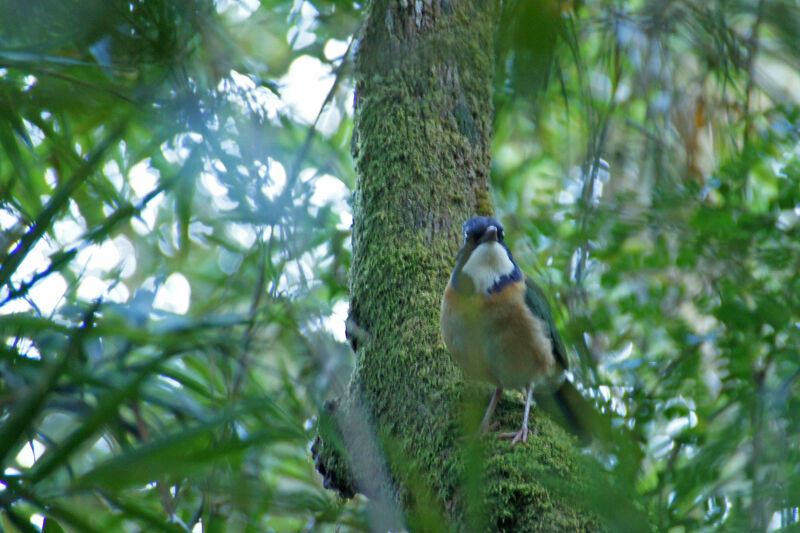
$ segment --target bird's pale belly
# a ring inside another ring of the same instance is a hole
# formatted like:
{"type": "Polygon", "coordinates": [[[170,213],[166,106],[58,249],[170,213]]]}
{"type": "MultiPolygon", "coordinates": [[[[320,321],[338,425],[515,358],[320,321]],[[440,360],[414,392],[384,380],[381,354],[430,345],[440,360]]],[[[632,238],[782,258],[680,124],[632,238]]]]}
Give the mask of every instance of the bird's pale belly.
{"type": "Polygon", "coordinates": [[[453,357],[469,378],[487,381],[504,388],[521,388],[533,382],[546,381],[559,371],[552,353],[551,341],[543,322],[531,314],[524,301],[524,282],[496,294],[488,295],[461,296],[449,286],[445,294],[442,307],[442,329],[445,343],[453,357]]]}

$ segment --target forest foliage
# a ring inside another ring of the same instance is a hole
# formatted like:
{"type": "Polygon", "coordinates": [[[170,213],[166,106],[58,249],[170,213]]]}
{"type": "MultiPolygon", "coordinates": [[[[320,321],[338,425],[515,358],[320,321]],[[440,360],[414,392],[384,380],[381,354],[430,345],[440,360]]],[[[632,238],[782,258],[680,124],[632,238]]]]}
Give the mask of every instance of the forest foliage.
{"type": "MultiPolygon", "coordinates": [[[[11,1],[0,4],[0,517],[7,531],[368,531],[362,498],[345,502],[322,486],[309,451],[321,406],[347,384],[352,355],[344,339],[354,176],[350,150],[354,56],[364,5],[346,0],[90,0],[11,1]]],[[[641,436],[644,459],[634,489],[636,503],[658,531],[792,531],[800,527],[800,401],[800,127],[800,4],[793,0],[664,0],[559,2],[517,0],[503,3],[496,53],[492,194],[517,262],[545,288],[571,354],[575,377],[587,395],[612,408],[615,419],[641,436]]]]}

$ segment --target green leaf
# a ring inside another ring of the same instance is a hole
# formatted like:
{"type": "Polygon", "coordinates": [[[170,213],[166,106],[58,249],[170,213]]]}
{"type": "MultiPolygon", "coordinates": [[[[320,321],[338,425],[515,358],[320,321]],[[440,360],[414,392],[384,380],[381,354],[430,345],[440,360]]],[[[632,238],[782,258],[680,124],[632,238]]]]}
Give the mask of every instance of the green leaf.
{"type": "Polygon", "coordinates": [[[58,522],[51,518],[45,516],[44,526],[41,533],[65,533],[65,530],[60,526],[58,522]]]}

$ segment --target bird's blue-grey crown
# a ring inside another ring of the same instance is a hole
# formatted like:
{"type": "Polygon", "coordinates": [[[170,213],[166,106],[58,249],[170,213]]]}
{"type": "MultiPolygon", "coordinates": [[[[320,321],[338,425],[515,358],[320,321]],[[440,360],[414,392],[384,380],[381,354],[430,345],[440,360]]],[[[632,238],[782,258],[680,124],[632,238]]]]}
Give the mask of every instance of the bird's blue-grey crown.
{"type": "Polygon", "coordinates": [[[477,240],[482,236],[491,225],[497,230],[497,240],[502,243],[504,242],[504,229],[502,223],[494,217],[482,216],[471,218],[464,222],[462,227],[465,241],[471,237],[477,240]]]}
{"type": "MultiPolygon", "coordinates": [[[[502,223],[494,217],[472,217],[463,224],[465,246],[464,250],[469,250],[461,270],[471,278],[478,291],[490,294],[498,292],[510,284],[523,280],[522,272],[514,261],[510,251],[504,241],[504,231],[502,223]]],[[[452,280],[455,280],[458,269],[453,272],[452,280]]]]}

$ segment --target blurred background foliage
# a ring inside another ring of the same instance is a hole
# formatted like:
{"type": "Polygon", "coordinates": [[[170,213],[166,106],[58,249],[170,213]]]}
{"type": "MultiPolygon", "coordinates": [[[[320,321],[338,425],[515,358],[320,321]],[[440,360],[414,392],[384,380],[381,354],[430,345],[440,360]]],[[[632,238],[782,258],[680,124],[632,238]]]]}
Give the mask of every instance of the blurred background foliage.
{"type": "MultiPolygon", "coordinates": [[[[6,531],[358,531],[370,528],[360,499],[345,503],[323,488],[308,452],[318,410],[346,384],[352,355],[344,342],[353,170],[350,154],[353,40],[364,6],[350,1],[217,0],[8,0],[0,4],[0,435],[0,522],[6,531]]],[[[517,0],[504,3],[497,46],[493,195],[516,258],[548,291],[586,391],[642,436],[645,456],[635,490],[659,532],[800,530],[799,502],[800,248],[800,4],[794,0],[683,0],[597,1],[517,0]]]]}

